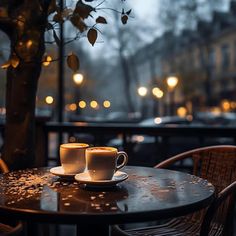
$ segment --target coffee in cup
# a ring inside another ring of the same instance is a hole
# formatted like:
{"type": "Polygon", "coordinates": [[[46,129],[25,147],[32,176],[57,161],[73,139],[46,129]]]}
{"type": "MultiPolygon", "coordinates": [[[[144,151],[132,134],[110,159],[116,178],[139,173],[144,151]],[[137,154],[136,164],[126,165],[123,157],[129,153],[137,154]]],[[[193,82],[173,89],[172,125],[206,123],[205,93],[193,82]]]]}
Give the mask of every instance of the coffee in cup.
{"type": "Polygon", "coordinates": [[[64,170],[65,174],[74,174],[79,173],[84,171],[86,166],[85,157],[85,151],[89,146],[88,144],[84,143],[66,143],[60,145],[60,160],[62,167],[64,170]]]}
{"type": "Polygon", "coordinates": [[[86,149],[86,167],[91,179],[96,181],[97,180],[111,180],[115,172],[120,169],[126,165],[128,161],[128,156],[126,152],[120,151],[113,147],[91,147],[86,149]],[[118,164],[119,159],[123,159],[122,163],[118,164]]]}

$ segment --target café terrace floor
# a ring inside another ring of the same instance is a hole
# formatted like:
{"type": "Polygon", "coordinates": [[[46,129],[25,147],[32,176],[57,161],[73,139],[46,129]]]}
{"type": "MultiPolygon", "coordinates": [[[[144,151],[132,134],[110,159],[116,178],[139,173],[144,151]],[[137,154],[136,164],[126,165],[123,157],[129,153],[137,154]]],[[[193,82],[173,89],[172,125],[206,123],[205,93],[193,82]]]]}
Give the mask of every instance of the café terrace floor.
{"type": "MultiPolygon", "coordinates": [[[[49,225],[49,227],[47,227],[46,233],[45,235],[45,231],[41,230],[44,228],[39,226],[38,227],[38,236],[43,236],[47,235],[54,236],[63,236],[67,235],[72,236],[76,236],[76,226],[74,225],[49,225]]],[[[153,225],[155,225],[155,222],[147,222],[145,223],[139,223],[135,224],[135,223],[127,225],[126,228],[135,228],[148,226],[153,225]]],[[[236,236],[236,210],[235,208],[234,221],[234,232],[233,236],[236,236]]]]}
{"type": "MultiPolygon", "coordinates": [[[[47,235],[54,236],[66,236],[64,235],[72,236],[76,236],[76,226],[72,225],[60,225],[56,226],[54,225],[50,225],[48,229],[47,234],[45,234],[45,231],[42,231],[42,227],[37,227],[39,228],[38,232],[38,236],[43,236],[47,235]]],[[[149,223],[151,224],[145,223],[140,223],[138,224],[131,224],[127,227],[143,227],[147,225],[151,225],[155,223],[149,223]]],[[[234,222],[234,234],[232,235],[236,236],[236,213],[235,211],[234,222]]]]}

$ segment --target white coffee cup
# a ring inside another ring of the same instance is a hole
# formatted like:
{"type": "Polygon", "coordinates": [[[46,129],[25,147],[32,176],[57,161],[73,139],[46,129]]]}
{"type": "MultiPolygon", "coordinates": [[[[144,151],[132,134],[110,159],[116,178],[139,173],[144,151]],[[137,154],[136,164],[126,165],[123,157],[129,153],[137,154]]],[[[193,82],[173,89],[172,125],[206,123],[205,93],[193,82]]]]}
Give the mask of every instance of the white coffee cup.
{"type": "Polygon", "coordinates": [[[94,180],[111,180],[115,172],[120,169],[126,165],[128,161],[128,154],[122,151],[118,152],[117,148],[111,147],[91,147],[86,149],[86,167],[91,179],[94,180]],[[117,163],[119,159],[121,159],[122,157],[123,159],[122,163],[118,165],[117,163]]]}
{"type": "Polygon", "coordinates": [[[88,144],[84,143],[66,143],[60,145],[60,161],[65,174],[73,174],[80,173],[84,171],[86,166],[85,157],[85,151],[89,146],[88,144]]]}

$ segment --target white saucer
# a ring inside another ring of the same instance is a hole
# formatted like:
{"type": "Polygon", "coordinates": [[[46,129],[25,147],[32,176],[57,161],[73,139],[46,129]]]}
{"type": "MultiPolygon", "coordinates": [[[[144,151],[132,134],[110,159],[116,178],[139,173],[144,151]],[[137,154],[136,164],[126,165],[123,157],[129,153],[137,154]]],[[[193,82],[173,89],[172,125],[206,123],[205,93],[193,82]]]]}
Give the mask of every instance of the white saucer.
{"type": "Polygon", "coordinates": [[[50,172],[55,175],[63,178],[75,178],[73,177],[77,174],[71,174],[65,173],[63,168],[61,167],[63,166],[56,166],[58,167],[54,167],[50,169],[50,172]]]}
{"type": "Polygon", "coordinates": [[[104,186],[108,187],[116,185],[116,184],[125,180],[128,178],[128,174],[124,172],[118,171],[114,174],[114,175],[112,179],[110,180],[91,180],[91,178],[87,172],[80,173],[75,175],[75,180],[82,184],[86,184],[87,186],[96,187],[104,187],[104,186]]]}

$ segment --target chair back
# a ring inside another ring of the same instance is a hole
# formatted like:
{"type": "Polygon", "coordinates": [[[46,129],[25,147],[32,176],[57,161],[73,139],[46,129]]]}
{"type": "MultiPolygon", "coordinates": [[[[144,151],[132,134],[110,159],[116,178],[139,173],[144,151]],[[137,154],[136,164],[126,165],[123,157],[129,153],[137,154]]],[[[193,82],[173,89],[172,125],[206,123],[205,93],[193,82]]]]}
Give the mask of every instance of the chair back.
{"type": "Polygon", "coordinates": [[[2,221],[1,219],[0,225],[0,235],[3,236],[19,236],[23,235],[23,226],[22,222],[18,221],[14,221],[12,219],[10,223],[9,220],[4,223],[1,223],[2,221]]]}
{"type": "Polygon", "coordinates": [[[218,194],[221,191],[226,187],[236,180],[236,146],[213,146],[211,147],[207,147],[203,148],[193,151],[192,155],[194,164],[193,174],[201,177],[206,179],[214,185],[218,194]]]}
{"type": "Polygon", "coordinates": [[[181,153],[166,160],[162,162],[155,166],[157,168],[169,168],[173,164],[179,161],[183,161],[185,159],[192,159],[193,167],[192,174],[206,179],[214,185],[217,193],[236,180],[236,146],[228,145],[220,145],[218,146],[212,146],[194,149],[186,152],[181,153]]]}
{"type": "MultiPolygon", "coordinates": [[[[193,155],[194,157],[194,164],[196,173],[203,178],[206,179],[214,185],[217,193],[220,193],[224,189],[236,180],[236,146],[219,146],[217,147],[207,147],[193,155]]],[[[211,229],[212,233],[219,230],[219,226],[221,225],[222,234],[226,235],[230,235],[233,233],[228,231],[231,230],[233,226],[234,200],[235,200],[234,195],[230,195],[216,211],[214,217],[212,221],[212,225],[211,229]]]]}
{"type": "MultiPolygon", "coordinates": [[[[206,179],[214,185],[217,194],[219,193],[228,186],[236,180],[236,146],[230,145],[220,145],[216,146],[212,146],[194,149],[180,154],[173,157],[163,162],[155,167],[161,168],[169,166],[169,165],[187,158],[191,158],[193,162],[193,174],[205,179],[206,179]]],[[[232,235],[228,232],[224,231],[232,229],[233,222],[234,204],[234,196],[232,193],[221,205],[215,213],[214,218],[212,221],[212,230],[219,232],[219,228],[225,235],[232,235]]],[[[205,211],[201,211],[192,215],[191,218],[194,219],[204,218],[205,211]]]]}

